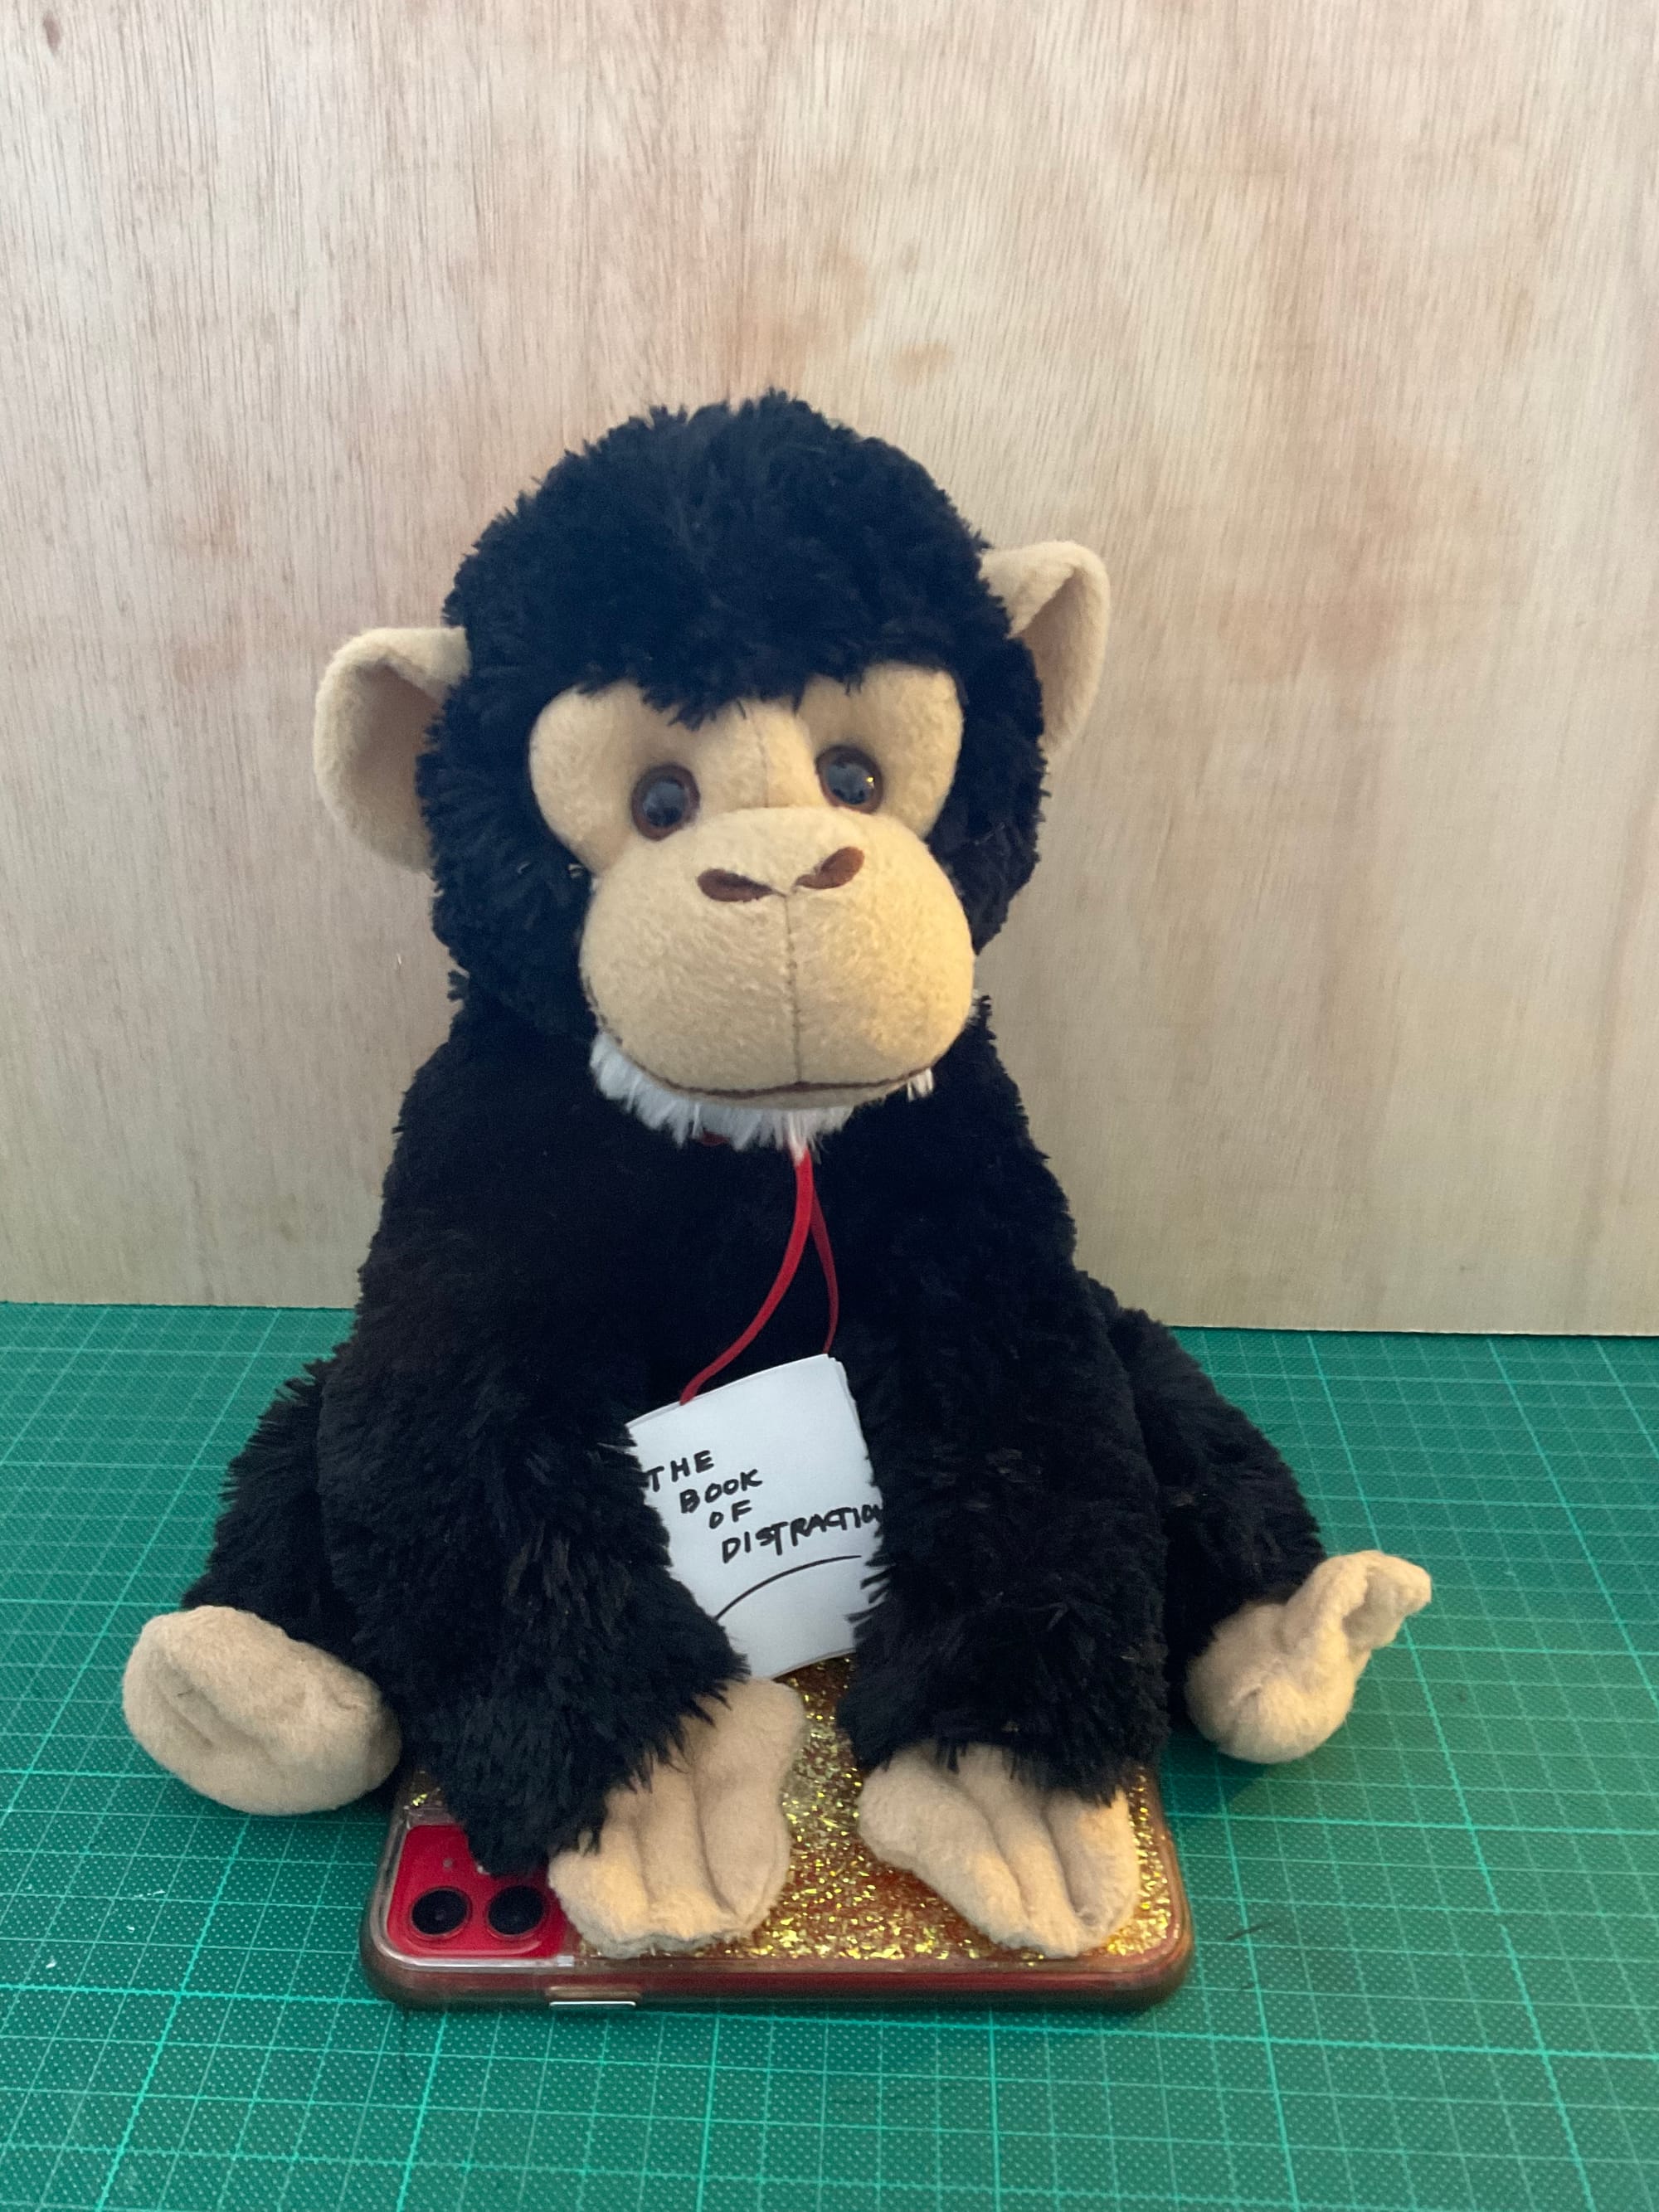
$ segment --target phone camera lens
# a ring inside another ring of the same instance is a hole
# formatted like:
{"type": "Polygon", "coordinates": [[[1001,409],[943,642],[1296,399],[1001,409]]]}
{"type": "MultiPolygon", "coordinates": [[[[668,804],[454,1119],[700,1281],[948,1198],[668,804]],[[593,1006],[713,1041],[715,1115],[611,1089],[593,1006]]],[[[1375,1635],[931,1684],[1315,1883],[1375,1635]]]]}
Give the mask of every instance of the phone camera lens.
{"type": "Polygon", "coordinates": [[[491,1900],[486,1913],[490,1926],[501,1936],[512,1938],[521,1937],[534,1930],[544,1916],[547,1903],[543,1893],[533,1887],[520,1884],[502,1890],[491,1900]]]}
{"type": "Polygon", "coordinates": [[[421,1893],[410,1906],[410,1919],[418,1933],[431,1939],[453,1934],[466,1920],[471,1907],[464,1893],[452,1887],[435,1887],[421,1893]]]}

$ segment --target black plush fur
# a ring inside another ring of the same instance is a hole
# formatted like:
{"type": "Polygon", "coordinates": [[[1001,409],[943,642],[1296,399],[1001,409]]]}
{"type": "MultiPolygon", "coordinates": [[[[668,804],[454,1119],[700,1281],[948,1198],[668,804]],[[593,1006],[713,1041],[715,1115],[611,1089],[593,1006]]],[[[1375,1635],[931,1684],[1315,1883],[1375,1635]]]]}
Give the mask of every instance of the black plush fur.
{"type": "MultiPolygon", "coordinates": [[[[624,1436],[627,1419],[667,1400],[753,1316],[778,1264],[794,1196],[784,1157],[672,1143],[598,1096],[586,1065],[593,1029],[575,970],[586,879],[535,809],[526,765],[529,728],[552,696],[625,678],[690,721],[740,696],[795,696],[815,672],[851,681],[879,659],[948,669],[965,709],[961,765],[931,841],[983,944],[1032,868],[1042,787],[1041,705],[1031,664],[978,574],[979,543],[915,463],[775,394],[757,404],[634,421],[571,458],[488,530],[459,574],[446,614],[467,630],[472,672],[451,696],[421,764],[420,790],[435,851],[435,925],[462,969],[453,1030],[409,1091],[352,1332],[340,1350],[283,1393],[235,1464],[209,1566],[184,1602],[240,1605],[347,1659],[379,1683],[489,1865],[516,1869],[596,1830],[607,1797],[742,1670],[726,1637],[667,1573],[665,1540],[624,1436]]],[[[1029,1776],[1099,1798],[1163,1742],[1171,1680],[1238,1604],[1294,1588],[1324,1553],[1289,1468],[1167,1334],[1077,1272],[1066,1202],[1033,1142],[981,1011],[939,1066],[933,1097],[868,1106],[823,1146],[817,1181],[841,1273],[845,1362],[884,1499],[879,1595],[862,1628],[844,1718],[860,1761],[875,1764],[910,1741],[1003,1744],[1029,1776]]],[[[821,1348],[824,1293],[807,1269],[735,1376],[821,1348]]]]}

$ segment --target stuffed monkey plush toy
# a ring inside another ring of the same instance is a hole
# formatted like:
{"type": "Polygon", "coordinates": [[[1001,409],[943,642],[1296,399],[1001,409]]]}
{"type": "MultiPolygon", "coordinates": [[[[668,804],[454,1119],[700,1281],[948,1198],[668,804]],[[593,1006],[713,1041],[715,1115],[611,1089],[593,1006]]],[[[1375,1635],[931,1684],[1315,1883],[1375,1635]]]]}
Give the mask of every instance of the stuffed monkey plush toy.
{"type": "MultiPolygon", "coordinates": [[[[1046,768],[1088,715],[1103,656],[1108,585],[1094,554],[1067,543],[988,550],[917,463],[780,396],[630,421],[562,462],[488,529],[458,574],[441,628],[371,630],[336,656],[318,696],[315,763],[325,800],[374,853],[434,877],[434,925],[457,966],[453,1029],[409,1089],[350,1334],[283,1390],[234,1466],[206,1571],[137,1641],[125,1680],[127,1720],[146,1750],[200,1792],[250,1812],[333,1808],[380,1782],[404,1748],[434,1772],[483,1864],[503,1872],[542,1861],[577,1927],[610,1954],[697,1946],[752,1929],[777,1896],[789,1855],[779,1794],[802,1727],[793,1691],[746,1674],[726,1633],[677,1579],[624,1424],[673,1397],[757,1312],[791,1226],[793,1156],[810,1150],[840,1281],[837,1341],[881,1498],[880,1540],[842,1719],[863,1770],[862,1834],[1002,1943],[1069,1955],[1100,1944],[1133,1909],[1136,1854],[1121,1789],[1130,1768],[1157,1759],[1173,1704],[1226,1752],[1256,1761],[1299,1757],[1340,1724],[1368,1657],[1430,1595],[1422,1570],[1374,1551],[1328,1559],[1291,1471],[1166,1331],[1077,1270],[1071,1218],[996,1053],[973,965],[1032,870],[1046,768]]],[[[826,1285],[804,1273],[727,1379],[821,1350],[826,1285]]]]}

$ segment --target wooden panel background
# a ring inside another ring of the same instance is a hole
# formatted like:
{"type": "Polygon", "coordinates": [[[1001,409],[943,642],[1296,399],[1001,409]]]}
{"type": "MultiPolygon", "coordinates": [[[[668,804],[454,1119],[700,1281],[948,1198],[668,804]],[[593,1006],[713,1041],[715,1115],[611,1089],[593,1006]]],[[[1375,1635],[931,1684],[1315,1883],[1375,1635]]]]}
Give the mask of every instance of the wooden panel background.
{"type": "Polygon", "coordinates": [[[1080,1213],[1085,1255],[1127,1294],[1191,1322],[1608,1330],[1654,1328],[1659,910],[1650,865],[1659,758],[1655,9],[1643,0],[33,0],[2,12],[4,394],[0,811],[3,1293],[58,1298],[332,1302],[350,1297],[400,1087],[444,1023],[442,971],[416,885],[358,859],[332,834],[308,785],[308,700],[326,652],[360,626],[427,620],[476,528],[562,449],[641,404],[783,385],[917,452],[994,538],[1075,535],[1104,552],[1120,610],[1097,724],[1058,776],[1045,867],[987,965],[1008,1052],[1080,1213]]]}

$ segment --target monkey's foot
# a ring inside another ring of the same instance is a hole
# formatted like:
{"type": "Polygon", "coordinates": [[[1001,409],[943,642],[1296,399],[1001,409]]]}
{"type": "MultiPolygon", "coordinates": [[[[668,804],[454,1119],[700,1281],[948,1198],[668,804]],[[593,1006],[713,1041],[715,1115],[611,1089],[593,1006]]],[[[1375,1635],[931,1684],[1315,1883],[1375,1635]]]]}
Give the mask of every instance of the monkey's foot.
{"type": "Polygon", "coordinates": [[[866,1778],[860,1798],[860,1834],[874,1856],[916,1875],[971,1923],[1003,1946],[1072,1957],[1097,1948],[1130,1917],[1137,1902],[1139,1882],[1137,1848],[1125,1798],[1121,1793],[1104,1806],[1089,1804],[1067,1792],[1041,1790],[1013,1777],[1005,1754],[987,1746],[962,1752],[953,1771],[931,1747],[912,1747],[902,1751],[866,1778]]]}
{"type": "Polygon", "coordinates": [[[1302,1756],[1326,1741],[1347,1717],[1359,1676],[1372,1651],[1392,1641],[1403,1620],[1427,1606],[1431,1594],[1431,1578],[1419,1566],[1376,1550],[1327,1559],[1284,1603],[1249,1603],[1223,1622],[1187,1674],[1186,1694],[1189,1713],[1199,1729],[1228,1755],[1260,1763],[1279,1763],[1302,1756]]]}
{"type": "Polygon", "coordinates": [[[344,1663],[245,1610],[206,1605],[151,1619],[140,1632],[123,1678],[123,1707],[131,1732],[149,1755],[201,1794],[240,1811],[283,1814],[331,1809],[373,1789],[391,1771],[401,1751],[398,1724],[373,1683],[344,1663]]]}
{"type": "Polygon", "coordinates": [[[732,1686],[708,1717],[688,1723],[680,1753],[654,1765],[644,1782],[613,1791],[596,1847],[562,1852],[550,1862],[549,1879],[568,1915],[587,1942],[606,1956],[627,1958],[646,1952],[680,1952],[748,1934],[766,1917],[782,1887],[790,1856],[790,1835],[780,1803],[784,1782],[805,1732],[805,1712],[798,1695],[781,1681],[750,1680],[732,1686]]]}

